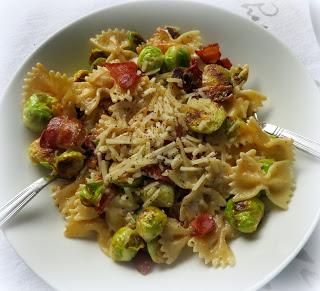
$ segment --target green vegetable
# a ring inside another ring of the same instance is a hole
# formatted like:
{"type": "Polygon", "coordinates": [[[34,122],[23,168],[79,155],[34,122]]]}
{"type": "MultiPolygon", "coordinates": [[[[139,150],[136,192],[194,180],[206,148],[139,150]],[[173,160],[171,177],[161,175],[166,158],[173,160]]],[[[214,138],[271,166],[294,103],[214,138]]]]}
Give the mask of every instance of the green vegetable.
{"type": "Polygon", "coordinates": [[[174,200],[175,195],[173,187],[167,184],[162,184],[153,186],[148,185],[143,188],[141,193],[142,195],[142,199],[144,202],[149,201],[151,206],[152,205],[158,207],[172,207],[174,200]],[[153,196],[157,193],[156,197],[153,196]]]}
{"type": "Polygon", "coordinates": [[[132,181],[132,183],[129,183],[128,178],[121,178],[120,176],[118,180],[113,180],[111,181],[112,183],[124,188],[125,187],[135,188],[141,185],[144,179],[142,176],[138,178],[137,178],[132,181]]]}
{"type": "Polygon", "coordinates": [[[129,43],[127,48],[132,51],[136,52],[136,48],[141,44],[146,42],[145,41],[143,37],[138,33],[133,31],[129,31],[128,34],[128,43],[129,43]]]}
{"type": "Polygon", "coordinates": [[[57,157],[55,163],[55,169],[57,173],[60,177],[67,178],[72,178],[76,176],[84,166],[84,160],[85,158],[83,154],[77,151],[67,150],[57,157]]]}
{"type": "Polygon", "coordinates": [[[160,234],[163,230],[163,229],[167,222],[167,217],[165,213],[158,208],[151,206],[144,208],[138,215],[136,222],[136,229],[140,236],[147,242],[151,241],[152,240],[160,234]]]}
{"type": "Polygon", "coordinates": [[[262,159],[257,162],[261,163],[261,168],[265,174],[267,174],[271,165],[274,163],[274,159],[262,159]]]}
{"type": "Polygon", "coordinates": [[[161,69],[164,59],[162,52],[159,48],[152,46],[147,46],[140,52],[137,63],[139,68],[144,72],[151,74],[157,73],[161,69]]]}
{"type": "Polygon", "coordinates": [[[99,49],[96,48],[92,50],[89,57],[89,63],[91,66],[93,62],[99,58],[102,58],[107,59],[110,54],[105,52],[106,51],[103,51],[99,49]]]}
{"type": "Polygon", "coordinates": [[[218,105],[218,104],[213,102],[209,99],[205,98],[199,99],[190,99],[188,103],[188,108],[186,114],[186,122],[189,129],[195,132],[206,134],[210,134],[219,129],[222,125],[227,115],[223,107],[218,105]]]}
{"type": "Polygon", "coordinates": [[[85,81],[85,77],[89,75],[89,71],[87,70],[78,70],[73,76],[74,83],[75,82],[83,82],[85,81]]]}
{"type": "Polygon", "coordinates": [[[226,134],[229,138],[237,135],[239,129],[244,127],[246,126],[246,122],[239,118],[232,120],[227,119],[228,121],[228,123],[226,127],[226,134]]]}
{"type": "Polygon", "coordinates": [[[28,152],[29,157],[33,163],[40,165],[50,170],[54,169],[53,168],[54,163],[55,159],[55,155],[53,151],[45,148],[40,147],[40,139],[38,138],[29,145],[28,152]]]}
{"type": "Polygon", "coordinates": [[[113,236],[111,242],[111,256],[114,261],[129,261],[137,254],[138,250],[144,247],[144,242],[139,236],[136,230],[132,229],[127,226],[125,226],[117,230],[117,231],[113,236]]]}
{"type": "Polygon", "coordinates": [[[46,126],[52,117],[53,117],[52,106],[53,103],[57,102],[56,98],[50,96],[46,94],[40,93],[31,95],[25,103],[23,109],[23,121],[26,127],[32,131],[36,133],[40,133],[46,126]]]}
{"type": "Polygon", "coordinates": [[[166,71],[172,71],[174,68],[179,67],[188,67],[190,64],[190,56],[186,49],[184,47],[180,46],[171,46],[166,52],[164,58],[164,63],[166,71]]]}
{"type": "Polygon", "coordinates": [[[243,67],[237,66],[232,66],[230,70],[231,76],[231,81],[233,86],[240,86],[240,87],[247,81],[249,72],[249,68],[248,65],[244,65],[243,67]]]}
{"type": "Polygon", "coordinates": [[[97,69],[98,66],[101,66],[107,62],[107,59],[102,57],[100,57],[96,59],[91,65],[91,69],[94,70],[92,69],[97,69]]]}
{"type": "Polygon", "coordinates": [[[205,65],[204,70],[202,76],[202,82],[203,86],[208,86],[225,85],[229,85],[231,82],[231,76],[230,71],[223,67],[219,65],[215,64],[205,65]]]}
{"type": "Polygon", "coordinates": [[[235,202],[231,199],[228,200],[224,213],[226,218],[230,224],[241,232],[246,233],[250,233],[255,232],[264,214],[264,205],[262,201],[255,197],[244,201],[235,202]]]}
{"type": "Polygon", "coordinates": [[[85,205],[88,206],[98,206],[101,198],[104,191],[104,182],[101,180],[97,180],[99,181],[95,181],[87,183],[81,190],[79,194],[81,202],[85,205]]]}
{"type": "Polygon", "coordinates": [[[160,249],[161,247],[160,242],[159,244],[158,238],[156,238],[151,241],[147,243],[147,249],[150,256],[153,262],[160,264],[160,263],[164,263],[163,253],[162,253],[160,249]]]}

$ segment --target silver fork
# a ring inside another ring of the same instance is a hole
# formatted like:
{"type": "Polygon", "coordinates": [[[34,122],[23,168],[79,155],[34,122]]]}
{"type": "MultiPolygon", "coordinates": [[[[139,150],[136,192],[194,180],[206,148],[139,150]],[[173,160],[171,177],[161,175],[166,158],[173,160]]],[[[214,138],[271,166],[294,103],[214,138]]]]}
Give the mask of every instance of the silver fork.
{"type": "Polygon", "coordinates": [[[0,227],[4,225],[5,223],[17,213],[34,197],[46,186],[54,180],[56,179],[56,176],[50,176],[45,178],[43,177],[37,180],[22,190],[20,192],[4,205],[0,208],[0,227]]]}
{"type": "Polygon", "coordinates": [[[260,121],[257,114],[255,113],[254,112],[254,116],[257,121],[258,121],[262,128],[265,132],[275,136],[278,137],[283,137],[292,139],[295,146],[297,148],[307,153],[312,155],[317,158],[320,159],[320,143],[311,139],[307,138],[289,130],[280,127],[272,124],[260,121]]]}

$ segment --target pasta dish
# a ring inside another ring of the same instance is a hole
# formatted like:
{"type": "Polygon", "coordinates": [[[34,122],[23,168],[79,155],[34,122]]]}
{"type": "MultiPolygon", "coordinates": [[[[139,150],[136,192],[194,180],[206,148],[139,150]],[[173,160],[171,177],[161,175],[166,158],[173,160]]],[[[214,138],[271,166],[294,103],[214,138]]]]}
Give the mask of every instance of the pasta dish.
{"type": "Polygon", "coordinates": [[[30,144],[28,152],[32,162],[47,168],[54,174],[67,181],[53,188],[53,199],[65,221],[65,236],[71,238],[83,238],[95,233],[102,251],[116,261],[135,261],[142,274],[149,272],[151,261],[158,264],[171,264],[178,258],[184,248],[189,247],[207,264],[217,267],[234,266],[235,257],[230,247],[230,241],[240,236],[246,236],[256,231],[271,205],[286,210],[293,191],[294,182],[292,169],[293,157],[292,140],[266,135],[253,115],[258,111],[266,97],[258,91],[244,88],[249,72],[248,65],[234,65],[228,58],[222,57],[219,43],[202,44],[199,30],[182,33],[179,28],[171,26],[157,27],[152,36],[146,40],[138,32],[113,29],[103,31],[90,39],[91,47],[87,67],[79,70],[71,77],[59,72],[49,70],[38,62],[26,76],[22,103],[23,121],[26,127],[37,134],[37,138],[30,144]]]}

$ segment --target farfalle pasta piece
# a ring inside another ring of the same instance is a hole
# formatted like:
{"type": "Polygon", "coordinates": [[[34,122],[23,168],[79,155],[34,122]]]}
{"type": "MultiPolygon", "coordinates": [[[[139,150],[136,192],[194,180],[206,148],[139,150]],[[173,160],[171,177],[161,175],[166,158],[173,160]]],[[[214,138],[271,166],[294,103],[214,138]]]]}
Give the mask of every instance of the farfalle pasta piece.
{"type": "Polygon", "coordinates": [[[291,162],[287,160],[281,161],[275,161],[270,167],[266,175],[261,168],[261,164],[258,163],[255,150],[250,150],[249,152],[240,154],[240,159],[237,160],[237,166],[233,167],[233,173],[231,176],[232,181],[230,184],[231,189],[230,193],[236,196],[232,197],[234,201],[240,201],[249,199],[259,194],[261,190],[265,191],[266,195],[272,203],[283,209],[287,209],[289,201],[293,191],[293,175],[291,162]]]}
{"type": "Polygon", "coordinates": [[[71,87],[63,98],[62,103],[63,105],[68,104],[73,104],[80,108],[86,115],[90,115],[93,111],[95,109],[96,109],[99,104],[101,98],[100,94],[97,94],[97,88],[92,85],[88,82],[74,82],[71,87]]]}
{"type": "Polygon", "coordinates": [[[159,242],[161,246],[160,250],[163,254],[163,257],[166,264],[170,264],[174,262],[178,257],[190,238],[191,230],[190,228],[185,228],[181,225],[179,221],[173,218],[168,218],[168,221],[162,232],[160,236],[159,242]]]}
{"type": "Polygon", "coordinates": [[[199,49],[201,44],[201,39],[200,32],[197,30],[185,32],[176,38],[173,38],[168,31],[164,27],[159,27],[151,38],[145,43],[141,45],[137,48],[138,53],[146,46],[154,46],[160,48],[164,53],[170,46],[179,45],[185,45],[192,55],[195,51],[195,50],[199,49]]]}
{"type": "Polygon", "coordinates": [[[223,213],[214,215],[215,226],[215,230],[203,236],[193,237],[188,241],[188,246],[192,247],[194,253],[198,253],[199,257],[204,260],[205,264],[212,264],[212,266],[217,268],[220,267],[235,266],[235,258],[233,253],[231,249],[228,244],[228,241],[233,238],[236,234],[235,230],[228,224],[224,218],[223,213]]]}
{"type": "Polygon", "coordinates": [[[102,31],[101,33],[90,39],[90,42],[96,47],[108,53],[109,55],[106,62],[110,62],[116,60],[123,62],[131,59],[136,56],[136,53],[126,48],[129,46],[128,38],[128,34],[125,30],[121,29],[122,30],[116,29],[109,29],[106,31],[102,31]]]}
{"type": "Polygon", "coordinates": [[[74,221],[67,221],[66,226],[64,233],[65,236],[71,238],[88,238],[94,233],[96,233],[98,242],[102,250],[106,255],[110,256],[109,252],[109,248],[110,242],[112,235],[112,233],[107,226],[103,219],[97,218],[92,220],[74,221]]]}
{"type": "Polygon", "coordinates": [[[65,210],[67,211],[63,211],[67,220],[72,220],[76,221],[89,220],[96,218],[99,216],[98,212],[96,211],[94,207],[88,207],[82,204],[79,195],[76,193],[77,194],[67,199],[65,210]]]}
{"type": "Polygon", "coordinates": [[[46,93],[50,95],[60,101],[72,85],[72,78],[70,78],[65,74],[46,69],[44,65],[40,63],[37,63],[26,76],[24,80],[23,93],[23,104],[33,93],[46,93]]]}
{"type": "Polygon", "coordinates": [[[111,76],[109,71],[107,68],[98,66],[97,69],[95,69],[84,79],[93,86],[99,88],[108,88],[110,89],[114,84],[114,80],[111,76]]]}
{"type": "Polygon", "coordinates": [[[267,99],[266,96],[255,90],[249,89],[244,89],[238,90],[240,89],[235,89],[235,94],[237,99],[240,98],[242,102],[248,101],[248,107],[246,115],[249,116],[258,111],[258,109],[262,106],[263,102],[267,99]]]}

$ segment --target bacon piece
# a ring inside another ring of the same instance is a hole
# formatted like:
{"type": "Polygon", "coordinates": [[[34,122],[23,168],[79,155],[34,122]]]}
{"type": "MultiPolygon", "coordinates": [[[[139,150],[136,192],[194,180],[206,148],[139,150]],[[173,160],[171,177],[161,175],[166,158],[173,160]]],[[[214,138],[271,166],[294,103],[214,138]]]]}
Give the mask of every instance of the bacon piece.
{"type": "Polygon", "coordinates": [[[114,63],[106,63],[102,66],[104,66],[109,70],[111,75],[115,80],[118,85],[123,89],[126,90],[131,89],[135,87],[140,76],[138,75],[137,74],[137,65],[133,62],[128,61],[130,62],[114,63]]]}
{"type": "Polygon", "coordinates": [[[202,72],[199,68],[197,62],[196,62],[186,69],[180,68],[181,67],[173,69],[172,77],[175,78],[180,78],[182,81],[183,89],[187,92],[185,93],[190,93],[195,89],[200,88],[202,84],[202,72]]]}
{"type": "Polygon", "coordinates": [[[220,59],[221,55],[220,48],[218,43],[213,43],[215,44],[209,44],[208,46],[204,47],[200,50],[197,50],[196,53],[201,59],[204,63],[209,64],[214,64],[220,59]]]}
{"type": "Polygon", "coordinates": [[[116,189],[113,185],[110,185],[105,191],[102,196],[99,202],[99,205],[94,209],[96,210],[98,214],[102,214],[104,210],[112,201],[117,194],[116,189]]]}
{"type": "Polygon", "coordinates": [[[139,251],[138,253],[133,260],[135,267],[141,274],[146,275],[151,272],[153,264],[153,263],[149,255],[144,251],[139,251]]]}
{"type": "Polygon", "coordinates": [[[202,236],[212,231],[215,231],[216,227],[216,225],[213,216],[207,213],[201,213],[203,214],[199,214],[193,221],[192,219],[191,223],[190,223],[193,229],[192,235],[195,236],[202,236]]]}
{"type": "Polygon", "coordinates": [[[85,131],[83,126],[81,122],[75,118],[71,118],[67,116],[59,116],[51,119],[47,126],[43,131],[40,137],[40,146],[44,148],[59,149],[65,150],[73,148],[81,145],[85,137],[85,131]]]}
{"type": "Polygon", "coordinates": [[[206,96],[212,100],[213,101],[218,103],[222,103],[227,100],[228,100],[233,97],[233,87],[230,85],[218,85],[214,86],[209,86],[205,87],[202,89],[206,96]]]}
{"type": "Polygon", "coordinates": [[[171,183],[171,179],[166,176],[164,176],[163,177],[162,172],[159,166],[159,165],[151,165],[144,167],[143,170],[147,176],[156,180],[164,182],[171,183]]]}
{"type": "Polygon", "coordinates": [[[228,59],[230,58],[224,58],[219,60],[218,59],[217,64],[220,65],[229,70],[232,66],[232,64],[230,60],[228,59]]]}

